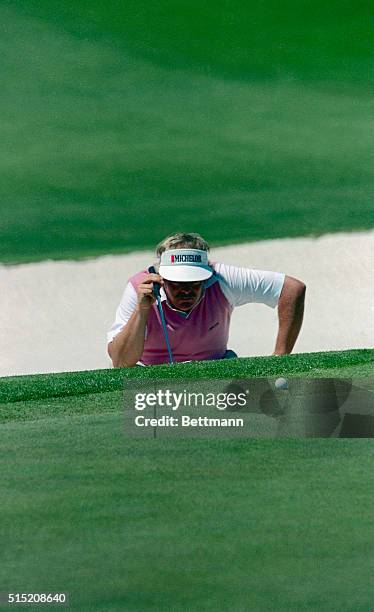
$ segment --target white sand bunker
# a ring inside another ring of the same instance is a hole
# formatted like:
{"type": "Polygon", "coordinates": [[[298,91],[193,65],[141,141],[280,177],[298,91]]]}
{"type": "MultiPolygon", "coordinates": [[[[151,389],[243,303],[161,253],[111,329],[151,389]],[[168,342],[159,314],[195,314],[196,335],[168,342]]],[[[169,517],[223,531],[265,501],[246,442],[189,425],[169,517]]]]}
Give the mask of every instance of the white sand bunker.
{"type": "MultiPolygon", "coordinates": [[[[47,262],[14,266],[0,266],[2,297],[0,308],[1,350],[0,376],[31,373],[81,370],[110,367],[110,361],[106,353],[106,331],[110,327],[123,290],[129,276],[153,263],[154,255],[150,251],[118,256],[107,256],[84,261],[47,262]]],[[[374,344],[374,231],[367,232],[334,234],[316,238],[280,239],[213,249],[211,259],[236,265],[283,272],[301,279],[307,284],[306,311],[302,330],[293,352],[304,352],[358,348],[372,348],[374,344]]],[[[277,311],[264,305],[250,304],[236,309],[233,314],[229,347],[237,351],[240,356],[269,355],[273,351],[277,329],[277,311]]]]}

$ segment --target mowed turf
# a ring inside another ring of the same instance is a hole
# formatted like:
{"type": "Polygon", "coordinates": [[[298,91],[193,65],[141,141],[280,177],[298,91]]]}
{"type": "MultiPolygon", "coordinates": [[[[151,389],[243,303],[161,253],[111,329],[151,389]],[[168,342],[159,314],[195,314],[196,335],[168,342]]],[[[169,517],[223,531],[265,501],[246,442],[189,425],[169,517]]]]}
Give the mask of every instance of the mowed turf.
{"type": "Polygon", "coordinates": [[[77,396],[93,393],[99,393],[122,390],[128,381],[145,381],[161,379],[178,380],[219,379],[274,376],[276,375],[325,377],[345,376],[368,377],[373,374],[374,362],[374,349],[357,349],[353,350],[295,354],[282,356],[257,357],[184,363],[147,367],[107,369],[50,374],[41,374],[0,378],[0,404],[26,402],[45,398],[77,396]]]}
{"type": "Polygon", "coordinates": [[[102,7],[86,2],[16,2],[3,2],[0,11],[2,34],[0,38],[2,95],[0,101],[0,164],[2,169],[0,262],[13,262],[85,256],[153,247],[165,234],[180,229],[200,231],[213,244],[230,244],[243,241],[369,228],[373,226],[372,106],[369,94],[373,67],[371,24],[374,16],[365,2],[354,12],[345,2],[329,5],[289,2],[280,10],[275,3],[184,3],[162,2],[156,7],[146,3],[108,2],[102,7]]]}
{"type": "MultiPolygon", "coordinates": [[[[70,609],[83,610],[315,610],[370,610],[372,601],[371,570],[373,553],[371,543],[374,533],[371,506],[374,452],[370,440],[314,439],[133,439],[123,436],[123,383],[163,376],[170,367],[152,368],[0,379],[6,390],[2,398],[1,489],[2,509],[0,527],[3,560],[0,569],[2,591],[64,591],[70,593],[70,609]],[[27,387],[32,399],[26,400],[27,387]]],[[[189,369],[195,376],[229,376],[258,375],[271,376],[280,374],[318,376],[373,377],[374,350],[321,354],[318,367],[317,354],[216,363],[184,364],[173,368],[175,377],[187,380],[189,369]]]]}
{"type": "Polygon", "coordinates": [[[373,524],[371,494],[374,484],[374,452],[371,440],[197,440],[131,441],[123,439],[121,415],[104,414],[88,416],[58,418],[3,425],[2,462],[2,518],[0,527],[2,546],[1,582],[3,591],[60,591],[70,593],[70,609],[81,610],[305,610],[370,610],[372,605],[373,524]]]}

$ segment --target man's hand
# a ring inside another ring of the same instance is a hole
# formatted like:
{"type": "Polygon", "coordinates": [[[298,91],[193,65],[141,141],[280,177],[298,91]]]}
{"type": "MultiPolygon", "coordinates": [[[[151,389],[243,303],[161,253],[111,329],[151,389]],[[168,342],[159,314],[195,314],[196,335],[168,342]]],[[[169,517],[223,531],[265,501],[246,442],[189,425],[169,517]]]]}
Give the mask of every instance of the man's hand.
{"type": "Polygon", "coordinates": [[[300,331],[303,319],[306,285],[301,281],[290,276],[286,276],[278,304],[279,330],[273,355],[282,355],[291,353],[300,331]]]}
{"type": "Polygon", "coordinates": [[[150,273],[138,287],[137,298],[138,296],[138,305],[141,310],[149,310],[156,300],[153,290],[154,290],[154,283],[158,283],[163,286],[164,281],[160,275],[154,273],[150,273]]]}
{"type": "Polygon", "coordinates": [[[151,308],[156,299],[153,292],[154,288],[154,283],[164,284],[162,277],[154,273],[149,273],[138,287],[137,295],[138,303],[128,322],[108,346],[108,352],[112,360],[114,367],[131,367],[136,365],[142,354],[144,349],[145,331],[151,308]]]}

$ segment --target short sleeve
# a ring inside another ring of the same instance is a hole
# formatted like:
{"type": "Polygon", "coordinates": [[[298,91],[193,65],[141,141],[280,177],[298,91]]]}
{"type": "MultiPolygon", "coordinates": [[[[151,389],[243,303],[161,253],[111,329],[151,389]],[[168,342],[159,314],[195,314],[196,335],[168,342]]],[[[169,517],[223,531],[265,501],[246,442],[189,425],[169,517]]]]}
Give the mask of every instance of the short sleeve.
{"type": "Polygon", "coordinates": [[[260,270],[223,264],[224,263],[214,263],[214,269],[221,288],[225,296],[231,305],[235,307],[250,303],[262,303],[272,308],[277,306],[284,282],[285,277],[284,273],[260,270]]]}
{"type": "Polygon", "coordinates": [[[133,313],[136,308],[137,302],[137,296],[136,291],[132,284],[129,282],[126,286],[124,291],[119,305],[116,311],[115,320],[108,333],[107,334],[107,340],[109,344],[115,337],[124,327],[131,317],[133,313]]]}

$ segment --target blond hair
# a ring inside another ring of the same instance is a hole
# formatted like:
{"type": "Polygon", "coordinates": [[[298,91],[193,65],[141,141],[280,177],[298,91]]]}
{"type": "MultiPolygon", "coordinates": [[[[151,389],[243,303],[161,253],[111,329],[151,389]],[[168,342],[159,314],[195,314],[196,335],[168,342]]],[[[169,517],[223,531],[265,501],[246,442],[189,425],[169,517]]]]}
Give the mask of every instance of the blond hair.
{"type": "Polygon", "coordinates": [[[210,249],[208,243],[202,238],[200,234],[192,232],[188,233],[178,232],[179,233],[172,234],[168,236],[164,239],[157,245],[156,253],[159,258],[163,252],[170,249],[187,248],[197,249],[209,252],[210,249]]]}

